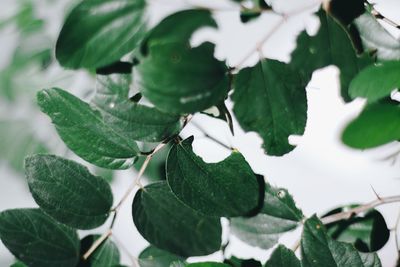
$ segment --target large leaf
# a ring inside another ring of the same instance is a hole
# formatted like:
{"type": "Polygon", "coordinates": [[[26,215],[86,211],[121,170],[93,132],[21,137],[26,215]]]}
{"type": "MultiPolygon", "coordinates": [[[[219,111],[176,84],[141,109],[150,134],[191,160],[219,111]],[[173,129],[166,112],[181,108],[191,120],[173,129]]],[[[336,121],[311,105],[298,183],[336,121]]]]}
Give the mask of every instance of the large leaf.
{"type": "Polygon", "coordinates": [[[146,240],[159,248],[184,257],[206,255],[216,251],[220,248],[221,242],[221,227],[219,219],[205,216],[188,207],[178,200],[170,190],[166,182],[158,182],[149,185],[137,192],[133,202],[132,209],[133,219],[137,229],[146,240]]]}
{"type": "Polygon", "coordinates": [[[157,248],[153,246],[149,246],[141,252],[138,258],[140,266],[141,267],[163,267],[168,266],[175,261],[182,261],[186,260],[182,257],[173,254],[163,250],[157,248]]]}
{"type": "Polygon", "coordinates": [[[391,91],[395,89],[400,87],[400,61],[389,61],[376,65],[367,67],[360,73],[354,78],[350,85],[350,95],[353,97],[362,97],[367,98],[368,101],[372,102],[380,99],[387,96],[390,96],[391,91]]]}
{"type": "Polygon", "coordinates": [[[297,39],[297,47],[292,53],[291,65],[308,75],[313,73],[316,70],[330,65],[334,65],[338,67],[340,71],[340,76],[341,92],[343,99],[347,101],[351,100],[348,94],[348,88],[351,81],[357,74],[362,69],[366,66],[372,63],[372,59],[367,54],[360,56],[357,55],[350,38],[347,34],[344,28],[322,9],[316,13],[320,20],[320,26],[319,30],[315,36],[311,36],[304,30],[297,39]]]}
{"type": "Polygon", "coordinates": [[[300,267],[301,265],[294,252],[291,250],[282,245],[279,245],[274,251],[271,256],[269,260],[266,262],[265,267],[300,267]]]}
{"type": "Polygon", "coordinates": [[[351,147],[361,149],[371,148],[385,144],[400,139],[400,107],[396,104],[385,102],[381,102],[368,105],[357,118],[352,121],[345,129],[342,135],[342,139],[345,144],[351,147]]]}
{"type": "Polygon", "coordinates": [[[60,89],[54,88],[40,91],[37,96],[38,103],[42,111],[50,117],[55,125],[58,133],[67,146],[78,155],[84,159],[100,167],[115,169],[125,169],[130,167],[138,154],[138,147],[134,140],[116,131],[105,122],[103,117],[99,110],[91,107],[90,105],[67,92],[60,89]]]}
{"type": "Polygon", "coordinates": [[[109,239],[105,241],[93,252],[87,260],[84,260],[82,256],[88,251],[93,244],[100,236],[96,235],[89,235],[81,240],[81,258],[79,263],[77,267],[114,267],[118,265],[120,261],[120,254],[116,245],[109,239]]]}
{"type": "Polygon", "coordinates": [[[231,232],[241,240],[251,245],[266,249],[273,247],[277,242],[282,233],[295,229],[304,216],[301,210],[297,208],[292,197],[286,189],[273,187],[266,183],[265,188],[264,204],[260,213],[254,217],[248,218],[235,218],[231,219],[231,232]]]}
{"type": "Polygon", "coordinates": [[[350,266],[355,267],[362,267],[379,266],[381,265],[372,265],[370,260],[366,261],[365,257],[362,258],[356,249],[351,245],[347,243],[344,243],[333,240],[327,235],[325,228],[321,222],[317,217],[313,216],[305,222],[302,237],[301,243],[302,263],[302,267],[346,267],[350,266]]]}
{"type": "Polygon", "coordinates": [[[119,59],[126,54],[134,49],[143,37],[145,28],[145,23],[143,19],[145,4],[145,0],[84,0],[73,9],[68,16],[63,26],[56,45],[56,57],[62,66],[75,69],[83,67],[86,68],[95,68],[107,65],[119,59]]]}
{"type": "Polygon", "coordinates": [[[167,160],[167,177],[168,183],[175,195],[183,202],[194,209],[208,215],[220,217],[230,217],[247,215],[253,212],[257,207],[263,194],[260,194],[260,186],[255,175],[243,156],[237,151],[233,151],[231,155],[221,162],[208,164],[193,152],[192,148],[193,136],[173,146],[170,151],[167,160]]]}
{"type": "Polygon", "coordinates": [[[134,140],[148,142],[159,142],[178,133],[181,129],[182,123],[179,116],[171,115],[162,112],[152,107],[141,105],[129,99],[129,90],[131,82],[131,74],[116,74],[107,76],[97,76],[97,82],[96,93],[92,103],[102,111],[104,121],[117,132],[126,137],[134,140]]]}
{"type": "Polygon", "coordinates": [[[143,95],[147,98],[158,108],[166,112],[181,113],[192,113],[204,110],[223,101],[229,89],[228,70],[224,62],[221,62],[214,58],[214,44],[206,43],[194,48],[190,48],[190,38],[193,32],[202,27],[208,26],[217,27],[208,10],[186,10],[174,14],[166,18],[151,32],[142,48],[144,56],[137,69],[138,73],[137,82],[143,95]]]}
{"type": "Polygon", "coordinates": [[[43,210],[57,220],[72,227],[82,229],[90,229],[102,225],[108,217],[113,201],[113,196],[109,184],[102,178],[91,174],[87,168],[75,162],[51,155],[35,155],[27,158],[25,162],[25,166],[27,178],[30,190],[34,199],[43,210]]]}
{"type": "Polygon", "coordinates": [[[16,209],[0,212],[0,238],[5,246],[19,259],[31,267],[75,267],[79,258],[79,240],[76,231],[64,225],[59,223],[38,209],[16,209]]]}
{"type": "Polygon", "coordinates": [[[309,80],[309,76],[304,76],[289,66],[281,62],[273,60],[263,60],[253,67],[247,68],[240,71],[236,78],[234,94],[231,96],[234,102],[234,106],[233,110],[240,124],[245,131],[254,131],[261,135],[264,141],[263,146],[267,154],[279,156],[289,152],[294,148],[288,141],[289,135],[300,135],[304,133],[307,117],[307,104],[305,88],[309,80]]]}

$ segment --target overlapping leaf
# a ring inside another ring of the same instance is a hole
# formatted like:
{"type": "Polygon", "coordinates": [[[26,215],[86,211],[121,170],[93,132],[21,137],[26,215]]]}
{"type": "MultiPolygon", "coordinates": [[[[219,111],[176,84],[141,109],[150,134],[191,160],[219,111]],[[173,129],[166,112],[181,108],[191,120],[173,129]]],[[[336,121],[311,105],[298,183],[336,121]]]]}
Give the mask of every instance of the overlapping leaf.
{"type": "Polygon", "coordinates": [[[294,252],[291,250],[282,245],[279,245],[274,251],[268,261],[266,262],[265,267],[301,267],[301,264],[299,260],[296,256],[294,252]]]}
{"type": "Polygon", "coordinates": [[[109,239],[103,242],[93,253],[86,261],[82,257],[90,248],[93,244],[100,236],[96,235],[89,235],[81,240],[81,258],[79,263],[77,267],[115,267],[119,265],[120,259],[120,254],[118,249],[116,245],[109,239]]]}

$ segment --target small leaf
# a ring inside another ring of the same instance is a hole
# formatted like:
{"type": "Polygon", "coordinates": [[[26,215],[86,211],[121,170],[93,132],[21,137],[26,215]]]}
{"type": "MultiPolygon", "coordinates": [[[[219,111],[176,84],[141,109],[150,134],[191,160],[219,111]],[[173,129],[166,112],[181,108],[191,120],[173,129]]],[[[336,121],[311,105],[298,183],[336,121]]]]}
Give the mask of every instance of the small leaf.
{"type": "Polygon", "coordinates": [[[170,151],[167,160],[167,177],[168,183],[175,195],[183,202],[194,209],[204,214],[220,217],[230,217],[248,215],[256,210],[262,198],[260,194],[260,187],[258,183],[257,178],[243,156],[237,151],[233,151],[231,155],[223,161],[216,163],[206,163],[192,151],[193,136],[173,146],[170,151]]]}
{"type": "Polygon", "coordinates": [[[81,240],[81,247],[80,252],[81,258],[79,263],[77,267],[114,267],[119,265],[120,259],[120,254],[116,245],[109,239],[105,241],[93,252],[87,260],[84,260],[82,257],[90,248],[93,244],[100,236],[98,235],[89,235],[81,240]]]}
{"type": "Polygon", "coordinates": [[[37,100],[41,110],[49,116],[56,128],[58,133],[67,146],[79,156],[89,162],[101,167],[113,169],[125,169],[130,167],[134,162],[138,153],[138,147],[134,140],[117,132],[105,122],[103,117],[99,110],[95,109],[85,102],[65,91],[56,88],[39,91],[37,96],[37,100]]]}
{"type": "Polygon", "coordinates": [[[350,94],[353,98],[357,97],[361,97],[366,98],[370,102],[376,101],[380,99],[385,97],[390,96],[391,91],[395,89],[400,87],[400,61],[390,61],[388,62],[384,62],[380,64],[367,67],[354,78],[350,85],[350,89],[349,90],[350,94]]]}
{"type": "Polygon", "coordinates": [[[138,258],[139,260],[140,267],[161,267],[170,266],[170,264],[176,261],[184,261],[185,259],[181,257],[168,252],[157,248],[153,246],[149,246],[141,252],[138,258]]]}
{"type": "Polygon", "coordinates": [[[114,62],[133,50],[142,39],[144,35],[144,31],[146,26],[143,17],[145,6],[145,0],[84,0],[75,7],[67,17],[57,41],[56,50],[56,57],[62,66],[73,69],[84,68],[95,68],[102,67],[114,62]]]}
{"type": "Polygon", "coordinates": [[[259,247],[263,249],[268,249],[274,246],[278,241],[281,234],[295,229],[304,216],[301,210],[297,208],[292,197],[286,189],[273,187],[266,183],[265,188],[264,204],[260,213],[254,217],[246,218],[235,218],[231,219],[231,232],[241,240],[253,246],[259,247]]]}
{"type": "Polygon", "coordinates": [[[0,212],[0,238],[5,246],[9,249],[12,254],[30,267],[75,267],[79,258],[79,240],[76,231],[64,225],[59,223],[38,209],[16,209],[0,212]]]}
{"type": "Polygon", "coordinates": [[[367,105],[366,107],[358,117],[352,121],[347,126],[342,134],[342,139],[345,144],[353,148],[362,149],[371,148],[386,144],[390,142],[398,140],[400,137],[400,108],[398,105],[385,102],[367,105]]]}
{"type": "Polygon", "coordinates": [[[25,162],[26,175],[31,193],[36,202],[44,211],[57,220],[72,227],[82,229],[90,229],[102,225],[108,217],[113,202],[113,198],[110,186],[103,178],[92,175],[87,168],[75,162],[51,155],[35,155],[27,158],[25,162]]]}
{"type": "Polygon", "coordinates": [[[294,252],[291,250],[282,245],[279,245],[274,251],[271,256],[269,260],[266,262],[265,267],[301,267],[300,261],[297,258],[294,252]]]}
{"type": "Polygon", "coordinates": [[[304,76],[286,64],[275,60],[263,60],[253,67],[243,69],[239,73],[236,78],[234,94],[231,96],[234,103],[233,111],[242,127],[245,131],[254,131],[260,134],[264,141],[263,147],[267,154],[271,155],[280,156],[291,151],[294,147],[289,144],[288,137],[295,134],[300,135],[304,133],[307,117],[307,104],[305,88],[309,80],[309,76],[304,76]]]}
{"type": "Polygon", "coordinates": [[[219,219],[205,216],[188,207],[178,200],[170,190],[166,182],[157,182],[147,186],[142,190],[138,191],[134,199],[132,207],[133,220],[138,230],[145,239],[153,245],[159,248],[184,257],[206,255],[215,252],[220,248],[222,231],[219,219]]]}

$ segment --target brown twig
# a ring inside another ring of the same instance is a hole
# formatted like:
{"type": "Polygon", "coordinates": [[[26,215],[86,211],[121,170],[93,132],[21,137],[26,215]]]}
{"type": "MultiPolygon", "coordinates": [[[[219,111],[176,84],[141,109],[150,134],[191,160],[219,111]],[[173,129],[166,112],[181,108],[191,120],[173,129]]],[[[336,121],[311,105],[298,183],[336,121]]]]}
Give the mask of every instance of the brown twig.
{"type": "Polygon", "coordinates": [[[108,237],[112,235],[112,230],[110,229],[108,229],[103,235],[94,242],[87,252],[83,255],[83,259],[86,260],[87,260],[94,251],[106,240],[107,240],[108,237]]]}

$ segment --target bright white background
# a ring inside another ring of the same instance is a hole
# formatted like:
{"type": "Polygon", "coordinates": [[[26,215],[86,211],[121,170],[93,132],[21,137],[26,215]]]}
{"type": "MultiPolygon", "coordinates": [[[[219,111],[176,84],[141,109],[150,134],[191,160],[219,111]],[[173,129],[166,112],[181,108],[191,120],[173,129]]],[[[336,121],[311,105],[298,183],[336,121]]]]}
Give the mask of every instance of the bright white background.
{"type": "MultiPolygon", "coordinates": [[[[236,135],[232,138],[227,127],[223,122],[202,116],[195,116],[194,120],[202,125],[209,133],[242,152],[256,172],[266,175],[268,181],[275,185],[288,188],[306,215],[319,214],[339,205],[358,202],[363,203],[375,199],[371,186],[382,196],[400,194],[400,166],[389,160],[382,160],[388,155],[400,149],[399,145],[392,144],[373,151],[355,151],[344,146],[340,141],[340,133],[346,123],[360,111],[364,103],[360,100],[345,105],[339,96],[338,71],[335,67],[328,67],[315,73],[307,89],[308,105],[308,120],[305,135],[290,140],[299,146],[292,152],[282,157],[267,157],[261,148],[261,139],[254,133],[243,133],[235,122],[236,135]]],[[[230,65],[234,65],[273,27],[277,20],[276,16],[264,15],[256,22],[244,25],[240,23],[237,13],[230,11],[216,12],[216,18],[220,27],[218,34],[207,29],[193,36],[194,42],[208,38],[217,43],[216,57],[227,60],[230,65]]],[[[264,46],[263,52],[267,57],[288,61],[297,34],[306,27],[311,32],[315,32],[317,26],[309,11],[290,19],[264,46]]],[[[2,164],[0,168],[0,210],[19,207],[35,207],[24,179],[2,164]]],[[[131,218],[130,199],[120,212],[114,233],[135,256],[147,245],[135,229],[131,218]]],[[[38,1],[39,8],[38,15],[51,22],[47,25],[49,35],[56,38],[67,4],[74,1],[38,1]]],[[[189,126],[184,131],[185,136],[194,134],[198,137],[194,144],[195,151],[209,162],[219,161],[230,153],[214,143],[202,138],[202,134],[189,126]]],[[[59,66],[53,66],[47,75],[48,79],[40,82],[44,87],[56,84],[79,95],[81,89],[94,87],[94,82],[82,71],[65,82],[49,82],[57,80],[53,75],[60,72],[59,66]]],[[[166,14],[184,7],[184,1],[174,0],[152,0],[151,16],[153,24],[166,14]]],[[[15,43],[15,29],[11,27],[0,33],[0,70],[10,59],[10,54],[15,43]]],[[[233,238],[229,253],[246,258],[254,257],[263,260],[267,259],[269,252],[249,247],[233,238]]],[[[118,172],[112,187],[117,201],[136,175],[131,171],[118,172]]],[[[400,21],[400,2],[396,0],[384,0],[378,1],[377,9],[390,18],[400,21]]],[[[384,266],[391,267],[395,265],[397,255],[393,235],[387,245],[379,252],[384,266]]],[[[399,205],[393,204],[378,208],[386,216],[389,227],[394,226],[399,210],[399,205]]],[[[313,0],[285,0],[279,9],[290,10],[313,3],[313,0]]],[[[0,266],[9,266],[13,259],[12,255],[0,243],[0,266]]],[[[10,15],[15,9],[14,0],[2,0],[1,18],[10,15]]],[[[229,8],[228,1],[203,1],[195,2],[201,4],[229,8]]],[[[46,129],[44,137],[48,131],[52,131],[49,120],[40,114],[38,126],[46,129]]],[[[286,245],[292,246],[298,238],[298,232],[281,239],[286,245]]],[[[9,115],[10,111],[0,107],[0,119],[9,115]]],[[[245,65],[254,65],[258,58],[256,53],[245,65]]],[[[123,255],[124,262],[129,264],[129,258],[123,255]]],[[[221,256],[217,253],[211,257],[217,259],[221,256]]],[[[397,31],[392,31],[394,35],[398,35],[397,31]]],[[[40,89],[35,87],[32,91],[40,89]]]]}

